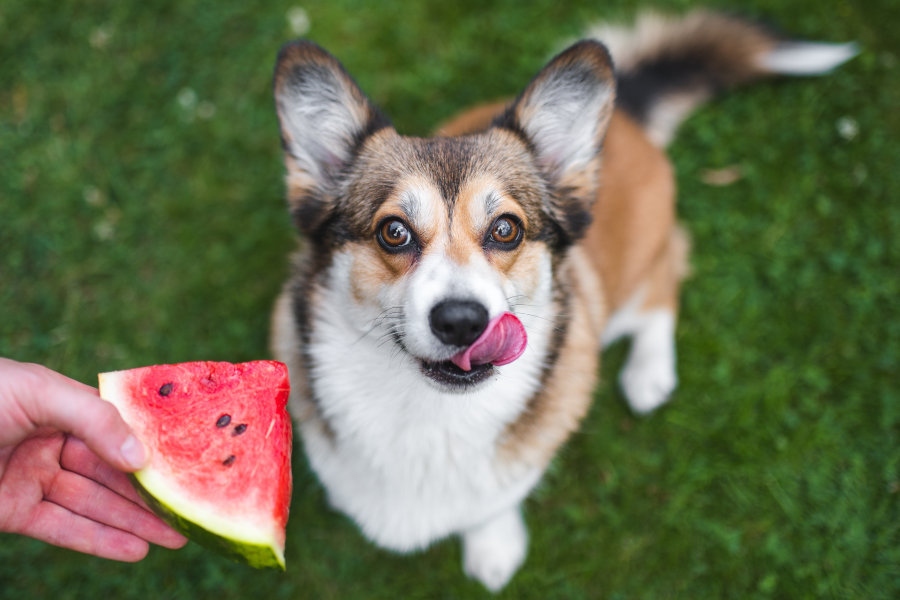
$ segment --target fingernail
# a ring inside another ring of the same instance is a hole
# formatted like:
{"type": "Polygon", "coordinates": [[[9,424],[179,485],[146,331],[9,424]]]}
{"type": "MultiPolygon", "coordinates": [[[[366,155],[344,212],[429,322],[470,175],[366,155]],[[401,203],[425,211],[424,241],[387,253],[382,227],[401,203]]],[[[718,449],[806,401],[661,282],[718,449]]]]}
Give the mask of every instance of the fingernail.
{"type": "Polygon", "coordinates": [[[137,470],[144,466],[147,460],[147,455],[143,446],[134,435],[129,435],[120,448],[121,454],[127,463],[137,470]]]}

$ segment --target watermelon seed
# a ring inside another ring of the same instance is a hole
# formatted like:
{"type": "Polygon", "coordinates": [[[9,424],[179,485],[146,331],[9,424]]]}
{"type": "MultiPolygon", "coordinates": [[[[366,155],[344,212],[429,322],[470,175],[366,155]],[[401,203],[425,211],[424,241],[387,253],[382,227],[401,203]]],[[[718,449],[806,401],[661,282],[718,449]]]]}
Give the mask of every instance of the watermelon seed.
{"type": "Polygon", "coordinates": [[[173,383],[167,383],[163,385],[162,385],[158,392],[162,397],[168,396],[171,392],[173,388],[173,383]]]}
{"type": "Polygon", "coordinates": [[[240,424],[235,427],[232,435],[235,436],[239,435],[245,432],[247,428],[247,424],[240,424]]]}
{"type": "Polygon", "coordinates": [[[234,462],[236,458],[235,455],[230,455],[221,463],[225,466],[231,466],[234,462]]]}
{"type": "Polygon", "coordinates": [[[222,428],[228,425],[231,421],[231,416],[227,414],[222,414],[216,422],[216,427],[222,428]]]}

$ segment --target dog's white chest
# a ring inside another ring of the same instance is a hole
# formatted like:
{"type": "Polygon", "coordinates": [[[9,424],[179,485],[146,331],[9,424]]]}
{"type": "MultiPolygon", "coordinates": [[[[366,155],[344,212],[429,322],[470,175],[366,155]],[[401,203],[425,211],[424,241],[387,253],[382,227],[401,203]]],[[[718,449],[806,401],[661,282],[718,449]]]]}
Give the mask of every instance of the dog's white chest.
{"type": "Polygon", "coordinates": [[[399,434],[377,452],[358,440],[338,447],[327,448],[328,441],[314,436],[305,435],[306,450],[334,505],[354,519],[370,539],[385,547],[400,551],[406,551],[424,547],[436,540],[476,525],[525,496],[540,475],[536,469],[516,479],[500,473],[491,455],[468,446],[468,441],[441,431],[423,430],[414,435],[399,434]]]}
{"type": "Polygon", "coordinates": [[[538,370],[527,355],[505,369],[475,394],[451,394],[439,392],[425,382],[409,358],[379,349],[366,340],[352,344],[334,344],[333,340],[344,338],[332,331],[325,342],[311,344],[316,363],[310,375],[319,410],[331,429],[330,436],[314,423],[303,425],[303,439],[310,463],[324,484],[332,505],[351,516],[372,540],[388,548],[403,551],[424,547],[436,539],[468,529],[523,498],[538,480],[542,470],[498,460],[496,453],[497,440],[521,411],[537,378],[527,374],[538,370]]]}

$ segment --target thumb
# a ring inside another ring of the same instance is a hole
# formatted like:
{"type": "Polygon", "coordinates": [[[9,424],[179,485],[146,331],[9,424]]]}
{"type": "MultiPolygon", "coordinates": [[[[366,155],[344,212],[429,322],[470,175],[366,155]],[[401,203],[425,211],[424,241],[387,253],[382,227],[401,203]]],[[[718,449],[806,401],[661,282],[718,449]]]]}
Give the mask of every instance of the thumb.
{"type": "Polygon", "coordinates": [[[121,417],[114,405],[101,399],[97,390],[43,367],[38,367],[40,385],[32,393],[31,411],[26,407],[34,423],[67,432],[80,439],[97,455],[112,466],[124,471],[136,471],[147,463],[147,453],[144,447],[121,417]]]}

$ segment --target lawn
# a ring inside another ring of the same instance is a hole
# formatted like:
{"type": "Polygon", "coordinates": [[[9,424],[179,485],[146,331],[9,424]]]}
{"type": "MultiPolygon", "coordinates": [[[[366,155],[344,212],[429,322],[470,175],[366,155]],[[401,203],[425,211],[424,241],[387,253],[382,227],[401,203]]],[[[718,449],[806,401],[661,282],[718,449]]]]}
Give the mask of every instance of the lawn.
{"type": "MultiPolygon", "coordinates": [[[[646,419],[631,416],[614,382],[627,347],[622,343],[607,351],[593,409],[525,506],[532,539],[528,561],[501,596],[512,598],[900,598],[900,126],[900,4],[893,0],[747,0],[738,4],[711,0],[810,39],[860,42],[862,54],[830,77],[760,84],[713,102],[687,121],[671,151],[678,173],[681,218],[694,239],[693,276],[684,289],[678,340],[681,385],[671,404],[646,419]],[[709,184],[709,173],[727,169],[741,176],[727,186],[709,184]]],[[[0,11],[0,356],[40,362],[93,385],[97,372],[156,363],[206,359],[236,361],[267,357],[267,313],[285,276],[293,237],[283,202],[282,162],[269,82],[274,58],[283,41],[305,34],[333,51],[403,133],[422,134],[464,106],[516,93],[551,54],[595,20],[634,14],[630,1],[362,2],[343,0],[254,3],[207,0],[90,1],[6,0],[0,11]]],[[[369,545],[348,520],[330,511],[298,445],[285,573],[260,572],[228,562],[192,543],[179,552],[156,548],[138,565],[112,563],[5,534],[0,535],[0,598],[216,598],[476,598],[489,596],[462,574],[460,545],[452,539],[413,556],[397,556],[369,545]]],[[[684,0],[671,3],[678,10],[697,4],[684,0]]]]}

